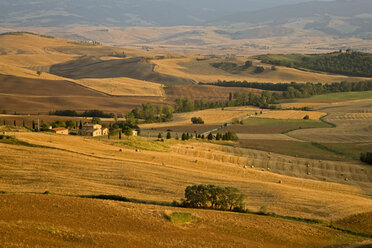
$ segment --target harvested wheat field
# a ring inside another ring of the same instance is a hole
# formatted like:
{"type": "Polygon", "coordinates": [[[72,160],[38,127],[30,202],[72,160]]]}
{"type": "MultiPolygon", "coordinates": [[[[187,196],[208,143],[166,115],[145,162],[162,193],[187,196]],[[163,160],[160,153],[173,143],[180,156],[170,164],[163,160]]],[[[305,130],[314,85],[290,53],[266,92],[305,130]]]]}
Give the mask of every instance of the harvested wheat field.
{"type": "Polygon", "coordinates": [[[289,133],[290,136],[304,140],[328,143],[342,143],[365,142],[372,143],[372,127],[371,123],[372,117],[372,99],[367,100],[362,100],[341,102],[322,107],[317,107],[318,111],[326,112],[329,114],[324,119],[329,122],[334,123],[336,127],[329,129],[309,129],[297,130],[289,133]]]}
{"type": "Polygon", "coordinates": [[[317,120],[321,117],[326,115],[328,113],[323,112],[311,111],[288,110],[280,110],[276,111],[269,111],[257,116],[259,118],[264,118],[283,119],[304,119],[305,116],[309,116],[309,119],[313,120],[317,120]]]}
{"type": "Polygon", "coordinates": [[[187,78],[197,82],[217,82],[218,80],[235,81],[264,82],[271,82],[276,83],[280,82],[285,83],[295,82],[302,83],[311,82],[318,83],[316,82],[329,83],[343,81],[356,81],[365,80],[366,78],[342,76],[338,75],[331,75],[323,73],[307,72],[285,67],[278,66],[276,71],[271,71],[271,65],[263,64],[255,60],[252,68],[245,69],[237,73],[232,73],[212,66],[211,64],[225,62],[230,63],[234,63],[242,66],[247,59],[241,58],[228,59],[216,58],[199,59],[195,57],[187,57],[185,58],[180,58],[156,60],[151,61],[156,64],[156,70],[157,72],[178,77],[187,78]],[[253,72],[255,66],[264,66],[266,70],[262,73],[258,74],[253,72]]]}
{"type": "Polygon", "coordinates": [[[232,107],[221,109],[210,109],[198,111],[184,113],[180,113],[174,114],[173,121],[164,123],[160,123],[144,124],[140,125],[141,129],[161,128],[163,127],[180,126],[191,125],[191,117],[201,117],[204,121],[206,125],[222,125],[226,123],[230,122],[234,120],[243,119],[250,115],[254,114],[255,112],[260,111],[260,109],[252,106],[248,106],[246,107],[232,107]]]}
{"type": "Polygon", "coordinates": [[[325,247],[330,245],[357,242],[362,242],[362,238],[321,226],[261,216],[213,211],[192,210],[158,206],[68,197],[52,195],[18,194],[2,194],[0,198],[0,202],[5,203],[0,205],[0,244],[8,247],[17,246],[98,247],[232,247],[325,247]],[[166,215],[178,211],[189,213],[197,218],[192,222],[181,224],[174,224],[166,219],[166,215]]]}
{"type": "Polygon", "coordinates": [[[114,194],[142,200],[150,200],[170,203],[183,197],[183,191],[186,186],[195,183],[207,183],[238,187],[247,197],[246,206],[256,212],[263,206],[277,214],[329,220],[367,211],[372,208],[372,200],[365,195],[371,192],[370,182],[372,174],[371,167],[350,163],[308,160],[273,154],[271,162],[265,152],[213,145],[202,143],[198,145],[171,145],[173,152],[138,151],[129,147],[114,145],[96,139],[59,135],[22,132],[15,134],[20,140],[43,147],[35,147],[5,144],[0,144],[0,151],[2,155],[0,174],[1,178],[0,189],[12,192],[43,192],[47,190],[53,193],[68,195],[93,194],[114,194]],[[275,174],[267,170],[267,165],[274,170],[294,177],[275,174]],[[248,165],[265,169],[243,168],[248,165]],[[308,174],[307,162],[313,172],[308,174]],[[324,178],[332,182],[324,182],[324,178]],[[351,180],[345,181],[345,176],[351,180]]]}
{"type": "Polygon", "coordinates": [[[2,86],[0,89],[0,102],[1,110],[5,110],[11,113],[47,113],[51,111],[58,110],[70,109],[78,111],[93,109],[98,109],[103,111],[120,113],[125,114],[137,106],[142,103],[150,102],[154,104],[164,104],[163,97],[157,96],[111,96],[99,91],[97,91],[70,81],[62,80],[44,80],[10,76],[0,75],[0,82],[2,86]]]}
{"type": "Polygon", "coordinates": [[[164,97],[165,95],[162,85],[160,84],[128,78],[123,77],[121,78],[113,78],[91,79],[84,79],[76,80],[78,83],[84,86],[110,95],[121,96],[139,96],[164,97]]]}

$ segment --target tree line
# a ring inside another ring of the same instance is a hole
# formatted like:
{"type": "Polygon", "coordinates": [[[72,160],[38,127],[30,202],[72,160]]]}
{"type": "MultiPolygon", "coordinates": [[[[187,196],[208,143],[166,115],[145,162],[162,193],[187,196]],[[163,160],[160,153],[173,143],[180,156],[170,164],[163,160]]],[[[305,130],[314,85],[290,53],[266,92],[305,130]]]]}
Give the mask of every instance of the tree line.
{"type": "MultiPolygon", "coordinates": [[[[317,83],[312,83],[308,82],[303,84],[294,82],[290,83],[280,83],[276,84],[270,83],[250,82],[244,81],[219,81],[215,83],[208,83],[209,85],[213,85],[223,87],[236,87],[253,88],[265,90],[261,95],[262,96],[270,97],[268,102],[274,102],[277,100],[295,98],[304,98],[316,95],[341,92],[364,91],[372,91],[372,80],[368,80],[369,81],[349,82],[344,81],[337,83],[329,83],[325,84],[317,83]],[[266,91],[278,91],[273,93],[266,91]]],[[[241,91],[240,94],[244,94],[241,91]]]]}
{"type": "Polygon", "coordinates": [[[264,63],[282,66],[297,68],[303,68],[320,71],[327,72],[335,73],[344,75],[353,76],[372,77],[372,55],[368,53],[359,52],[348,50],[345,52],[335,52],[327,54],[311,55],[307,55],[297,56],[296,58],[292,55],[288,55],[289,58],[293,57],[294,59],[291,60],[287,59],[276,59],[265,55],[257,57],[264,63]]]}
{"type": "Polygon", "coordinates": [[[116,114],[112,113],[106,113],[100,110],[87,110],[83,112],[78,113],[77,111],[73,110],[57,110],[55,111],[51,111],[50,110],[49,115],[63,116],[78,117],[90,117],[109,118],[114,118],[116,114]]]}

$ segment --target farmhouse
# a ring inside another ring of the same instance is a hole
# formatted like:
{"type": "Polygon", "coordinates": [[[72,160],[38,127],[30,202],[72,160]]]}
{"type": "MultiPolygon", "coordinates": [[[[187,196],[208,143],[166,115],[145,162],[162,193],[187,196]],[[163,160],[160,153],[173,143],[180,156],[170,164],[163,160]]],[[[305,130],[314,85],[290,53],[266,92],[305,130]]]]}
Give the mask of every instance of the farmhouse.
{"type": "Polygon", "coordinates": [[[94,136],[92,137],[106,135],[108,134],[108,129],[106,128],[102,128],[102,125],[98,124],[93,124],[85,123],[82,128],[79,132],[80,135],[85,136],[94,136]]]}
{"type": "Polygon", "coordinates": [[[57,128],[55,128],[48,130],[51,132],[58,134],[62,134],[67,135],[69,134],[69,130],[65,128],[61,127],[57,128]]]}
{"type": "Polygon", "coordinates": [[[138,136],[138,131],[134,130],[132,130],[132,135],[134,136],[138,136]]]}

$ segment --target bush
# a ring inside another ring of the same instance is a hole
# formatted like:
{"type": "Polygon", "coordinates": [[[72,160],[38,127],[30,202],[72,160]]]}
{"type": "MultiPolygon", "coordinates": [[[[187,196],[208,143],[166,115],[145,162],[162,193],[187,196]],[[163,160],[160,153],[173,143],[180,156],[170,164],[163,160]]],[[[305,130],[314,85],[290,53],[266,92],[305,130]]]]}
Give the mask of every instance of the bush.
{"type": "Polygon", "coordinates": [[[310,119],[309,115],[306,115],[302,118],[305,120],[309,120],[310,119]]]}
{"type": "Polygon", "coordinates": [[[361,153],[360,158],[361,161],[372,165],[372,152],[368,152],[364,153],[361,153]]]}
{"type": "Polygon", "coordinates": [[[191,120],[193,124],[204,124],[204,122],[201,117],[192,117],[191,120]]]}
{"type": "Polygon", "coordinates": [[[185,198],[180,205],[184,207],[199,208],[209,208],[213,209],[235,211],[244,209],[244,196],[237,188],[229,187],[223,187],[212,185],[206,185],[200,184],[186,187],[185,192],[185,198]]]}
{"type": "Polygon", "coordinates": [[[254,72],[256,73],[260,73],[264,72],[265,68],[264,70],[264,67],[260,66],[258,66],[256,67],[254,72]]]}

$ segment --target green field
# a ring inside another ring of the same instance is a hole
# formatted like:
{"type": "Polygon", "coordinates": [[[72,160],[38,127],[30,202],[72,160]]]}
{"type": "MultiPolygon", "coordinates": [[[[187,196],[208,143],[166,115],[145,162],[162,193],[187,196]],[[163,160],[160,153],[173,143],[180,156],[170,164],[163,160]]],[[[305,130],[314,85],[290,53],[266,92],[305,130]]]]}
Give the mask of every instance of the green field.
{"type": "Polygon", "coordinates": [[[332,152],[336,154],[339,154],[349,159],[359,160],[360,158],[360,153],[371,152],[372,152],[372,143],[322,143],[321,145],[327,150],[332,152]]]}
{"type": "Polygon", "coordinates": [[[239,140],[239,146],[245,148],[266,151],[286,155],[305,158],[314,159],[330,160],[339,161],[346,161],[345,156],[339,153],[335,153],[335,152],[313,144],[309,142],[302,142],[282,140],[239,140]]]}
{"type": "Polygon", "coordinates": [[[259,118],[249,118],[244,120],[243,121],[243,125],[235,125],[232,131],[234,131],[237,133],[285,133],[294,130],[298,129],[313,128],[328,128],[332,126],[321,121],[315,120],[301,120],[281,119],[259,118]]]}
{"type": "Polygon", "coordinates": [[[333,93],[321,95],[312,96],[311,99],[322,99],[341,100],[353,100],[368,99],[372,99],[372,91],[364,91],[360,92],[345,92],[333,93]]]}

